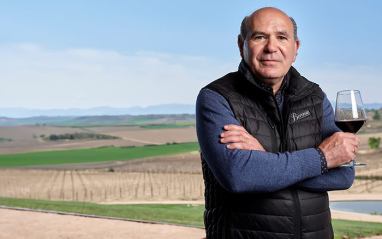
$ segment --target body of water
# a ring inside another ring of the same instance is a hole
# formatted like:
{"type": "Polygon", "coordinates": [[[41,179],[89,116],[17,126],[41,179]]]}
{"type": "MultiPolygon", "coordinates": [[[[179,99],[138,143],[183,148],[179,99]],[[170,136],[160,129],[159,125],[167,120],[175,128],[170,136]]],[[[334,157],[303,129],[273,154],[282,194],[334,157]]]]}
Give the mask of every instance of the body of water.
{"type": "Polygon", "coordinates": [[[382,201],[338,201],[334,202],[330,202],[330,206],[331,210],[343,211],[350,212],[368,214],[372,214],[376,213],[378,214],[382,214],[382,201]]]}

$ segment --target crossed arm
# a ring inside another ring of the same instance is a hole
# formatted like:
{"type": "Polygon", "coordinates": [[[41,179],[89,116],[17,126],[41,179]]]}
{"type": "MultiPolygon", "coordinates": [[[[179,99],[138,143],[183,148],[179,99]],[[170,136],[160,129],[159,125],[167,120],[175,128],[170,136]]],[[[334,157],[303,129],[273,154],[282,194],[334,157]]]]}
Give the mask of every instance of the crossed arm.
{"type": "MultiPolygon", "coordinates": [[[[202,90],[198,96],[197,107],[197,132],[202,153],[213,173],[221,185],[229,191],[238,193],[253,192],[272,192],[294,185],[308,190],[317,191],[339,190],[349,188],[354,181],[354,169],[350,167],[337,167],[355,158],[354,150],[359,148],[359,140],[352,135],[343,133],[334,133],[339,130],[334,126],[333,110],[326,107],[324,114],[325,120],[332,120],[332,125],[325,130],[324,134],[329,136],[319,147],[324,152],[328,162],[329,172],[321,175],[321,163],[317,152],[314,148],[291,152],[279,153],[273,153],[265,152],[261,144],[241,127],[235,118],[226,100],[219,94],[210,90],[202,90]]],[[[326,103],[330,104],[325,97],[326,103]]]]}
{"type": "MultiPolygon", "coordinates": [[[[360,144],[359,140],[354,134],[348,133],[339,132],[335,132],[333,135],[327,138],[318,146],[322,151],[326,157],[328,169],[336,168],[342,165],[350,162],[354,160],[360,144]]],[[[226,131],[220,134],[220,143],[226,143],[226,149],[256,150],[265,151],[263,147],[256,138],[251,135],[241,126],[232,124],[230,125],[226,125],[222,128],[226,131]]]]}

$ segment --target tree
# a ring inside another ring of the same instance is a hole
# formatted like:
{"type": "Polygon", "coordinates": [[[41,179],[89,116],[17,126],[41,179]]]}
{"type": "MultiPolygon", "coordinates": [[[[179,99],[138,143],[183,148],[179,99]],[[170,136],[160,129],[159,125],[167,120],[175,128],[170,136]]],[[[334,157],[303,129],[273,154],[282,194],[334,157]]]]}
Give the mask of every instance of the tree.
{"type": "Polygon", "coordinates": [[[368,139],[368,143],[371,149],[375,149],[379,148],[379,146],[381,139],[380,137],[371,137],[368,139]]]}
{"type": "Polygon", "coordinates": [[[52,140],[58,140],[59,138],[57,135],[53,134],[49,136],[49,139],[52,140]]]}
{"type": "Polygon", "coordinates": [[[378,110],[373,111],[375,112],[372,118],[374,119],[372,120],[380,120],[380,116],[381,117],[378,110]]]}

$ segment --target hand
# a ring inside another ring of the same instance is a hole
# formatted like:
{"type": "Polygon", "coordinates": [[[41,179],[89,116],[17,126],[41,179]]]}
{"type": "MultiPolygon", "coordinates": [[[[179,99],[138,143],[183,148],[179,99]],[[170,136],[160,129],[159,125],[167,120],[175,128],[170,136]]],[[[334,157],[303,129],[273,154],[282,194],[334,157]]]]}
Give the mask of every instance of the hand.
{"type": "Polygon", "coordinates": [[[262,145],[258,142],[258,140],[251,135],[241,126],[234,125],[230,124],[232,125],[226,125],[222,128],[227,131],[222,133],[221,132],[220,137],[221,137],[220,142],[225,144],[227,143],[231,143],[225,147],[229,149],[237,149],[252,150],[256,150],[265,151],[265,150],[262,145]]]}
{"type": "Polygon", "coordinates": [[[355,134],[350,133],[337,132],[330,137],[326,139],[318,146],[322,151],[326,157],[328,169],[335,168],[352,161],[356,158],[356,154],[358,150],[360,145],[360,141],[355,134]]]}

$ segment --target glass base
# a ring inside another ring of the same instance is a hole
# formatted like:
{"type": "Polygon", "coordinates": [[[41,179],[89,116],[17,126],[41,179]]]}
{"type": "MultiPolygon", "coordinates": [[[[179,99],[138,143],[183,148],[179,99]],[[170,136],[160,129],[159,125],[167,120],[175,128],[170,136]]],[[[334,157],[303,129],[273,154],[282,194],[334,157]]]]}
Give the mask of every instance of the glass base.
{"type": "Polygon", "coordinates": [[[344,167],[359,166],[364,166],[368,164],[358,163],[354,161],[340,166],[340,167],[344,167]]]}

